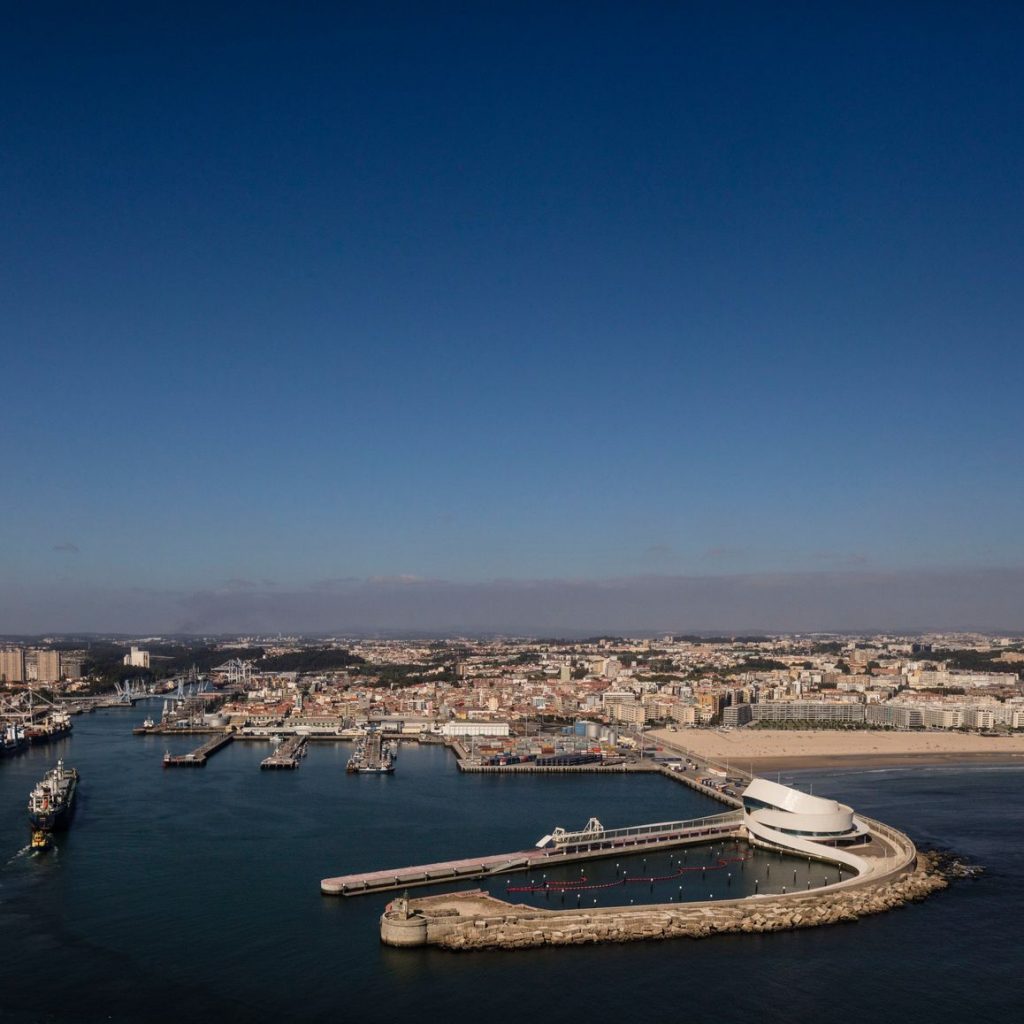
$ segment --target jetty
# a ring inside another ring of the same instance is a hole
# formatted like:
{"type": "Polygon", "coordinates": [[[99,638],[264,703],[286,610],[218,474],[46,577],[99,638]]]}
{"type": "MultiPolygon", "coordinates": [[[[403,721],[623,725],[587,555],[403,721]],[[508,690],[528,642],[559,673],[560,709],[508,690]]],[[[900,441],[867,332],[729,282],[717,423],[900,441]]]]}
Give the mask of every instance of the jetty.
{"type": "Polygon", "coordinates": [[[355,751],[347,763],[346,772],[351,773],[388,774],[394,771],[393,749],[390,741],[385,741],[381,732],[373,729],[358,743],[355,751]]]}
{"type": "Polygon", "coordinates": [[[326,878],[321,881],[321,892],[325,895],[348,897],[484,877],[527,870],[537,870],[564,864],[624,854],[642,853],[650,849],[665,849],[736,837],[742,830],[742,812],[732,811],[723,814],[697,819],[606,829],[593,817],[582,830],[572,832],[558,828],[540,840],[534,848],[502,854],[326,878]]]}
{"type": "Polygon", "coordinates": [[[182,755],[172,755],[166,751],[163,760],[164,767],[204,767],[208,758],[231,743],[234,738],[234,734],[229,732],[222,732],[189,753],[182,755]]]}
{"type": "Polygon", "coordinates": [[[276,748],[272,754],[261,761],[260,766],[261,770],[293,770],[298,768],[301,758],[305,756],[307,740],[305,736],[296,735],[286,739],[276,748]]]}

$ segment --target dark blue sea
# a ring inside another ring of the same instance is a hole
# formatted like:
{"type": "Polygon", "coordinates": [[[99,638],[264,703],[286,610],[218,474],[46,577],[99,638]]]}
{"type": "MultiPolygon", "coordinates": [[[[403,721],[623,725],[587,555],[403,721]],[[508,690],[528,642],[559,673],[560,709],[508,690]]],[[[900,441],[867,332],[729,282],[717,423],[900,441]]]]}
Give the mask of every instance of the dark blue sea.
{"type": "MultiPolygon", "coordinates": [[[[408,1021],[445,1015],[493,1024],[553,1021],[567,1014],[591,1022],[647,1020],[793,1022],[1004,1022],[1024,1019],[1018,958],[1024,898],[1024,767],[927,768],[796,773],[787,777],[904,829],[923,847],[949,849],[985,867],[985,873],[921,904],[850,924],[791,933],[625,945],[464,954],[381,948],[376,924],[387,895],[344,901],[320,896],[321,877],[524,848],[557,826],[580,827],[594,814],[608,827],[718,813],[721,806],[658,776],[501,777],[460,774],[444,748],[403,745],[394,777],[345,776],[349,745],[315,744],[298,772],[259,772],[268,745],[237,743],[215,755],[205,769],[161,769],[165,739],[130,735],[147,711],[140,707],[78,716],[71,738],[0,762],[0,1022],[153,1021],[408,1021]],[[74,826],[47,855],[27,853],[26,794],[59,753],[83,774],[74,826]]],[[[623,903],[730,897],[742,893],[821,884],[821,868],[720,847],[688,851],[685,874],[670,855],[585,867],[594,884],[641,875],[662,881],[590,890],[581,899],[623,903]]],[[[577,895],[516,896],[555,908],[575,905],[577,895]]],[[[175,737],[169,748],[182,753],[200,741],[175,737]]],[[[532,879],[491,880],[490,892],[532,879]]]]}

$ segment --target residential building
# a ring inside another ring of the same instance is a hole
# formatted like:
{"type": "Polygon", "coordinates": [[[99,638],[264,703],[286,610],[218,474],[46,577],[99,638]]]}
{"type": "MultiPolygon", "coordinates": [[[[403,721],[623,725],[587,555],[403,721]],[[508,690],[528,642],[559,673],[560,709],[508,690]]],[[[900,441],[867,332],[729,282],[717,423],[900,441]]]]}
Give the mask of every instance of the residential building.
{"type": "Polygon", "coordinates": [[[741,703],[731,705],[725,708],[722,713],[722,724],[726,726],[731,726],[735,727],[745,725],[751,721],[753,717],[752,706],[748,703],[741,703]]]}
{"type": "Polygon", "coordinates": [[[853,723],[865,721],[865,706],[859,703],[800,700],[793,701],[769,701],[751,705],[753,721],[797,721],[820,722],[848,722],[853,723]]]}
{"type": "Polygon", "coordinates": [[[36,670],[36,677],[37,681],[46,683],[58,681],[61,677],[60,655],[59,651],[39,649],[35,652],[36,670]]]}
{"type": "Polygon", "coordinates": [[[23,648],[13,647],[0,649],[0,682],[12,683],[25,681],[26,674],[25,669],[25,652],[23,648]]]}
{"type": "Polygon", "coordinates": [[[148,651],[132,645],[129,653],[124,656],[123,660],[123,664],[127,666],[142,668],[150,668],[150,655],[148,651]]]}

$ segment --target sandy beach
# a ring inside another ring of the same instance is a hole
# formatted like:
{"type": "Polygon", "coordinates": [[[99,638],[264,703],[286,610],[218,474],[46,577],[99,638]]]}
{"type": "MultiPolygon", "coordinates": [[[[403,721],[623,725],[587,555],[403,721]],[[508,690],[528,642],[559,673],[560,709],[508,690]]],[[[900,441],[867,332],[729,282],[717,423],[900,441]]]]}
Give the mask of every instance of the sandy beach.
{"type": "Polygon", "coordinates": [[[1024,763],[1024,736],[994,737],[950,732],[806,731],[737,729],[726,731],[711,729],[687,729],[678,731],[652,730],[648,735],[669,747],[675,746],[690,750],[699,756],[734,763],[739,767],[761,772],[823,767],[879,767],[909,765],[975,763],[1024,763]]]}

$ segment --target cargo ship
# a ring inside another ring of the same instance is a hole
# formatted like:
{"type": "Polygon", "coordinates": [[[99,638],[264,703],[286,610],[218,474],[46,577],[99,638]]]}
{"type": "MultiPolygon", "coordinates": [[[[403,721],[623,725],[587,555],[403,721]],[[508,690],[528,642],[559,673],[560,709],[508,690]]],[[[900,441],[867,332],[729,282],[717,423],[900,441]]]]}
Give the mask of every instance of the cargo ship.
{"type": "Polygon", "coordinates": [[[35,745],[54,741],[69,735],[72,730],[71,716],[64,711],[55,711],[48,715],[40,722],[25,727],[25,737],[30,744],[35,745]]]}
{"type": "Polygon", "coordinates": [[[32,835],[31,845],[33,849],[44,849],[49,846],[51,832],[68,827],[73,811],[79,776],[77,769],[66,768],[61,758],[55,768],[48,771],[30,793],[28,804],[28,814],[32,835]]]}

